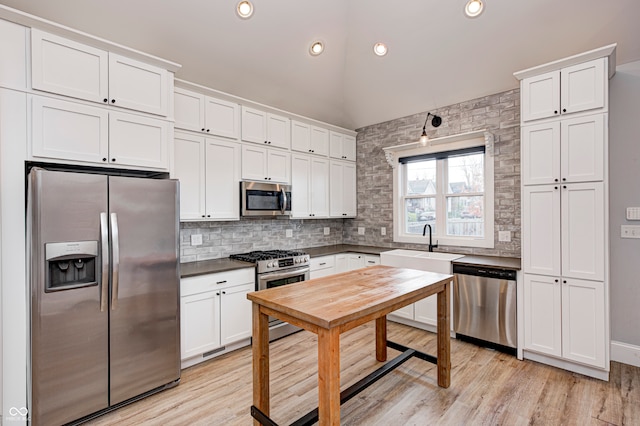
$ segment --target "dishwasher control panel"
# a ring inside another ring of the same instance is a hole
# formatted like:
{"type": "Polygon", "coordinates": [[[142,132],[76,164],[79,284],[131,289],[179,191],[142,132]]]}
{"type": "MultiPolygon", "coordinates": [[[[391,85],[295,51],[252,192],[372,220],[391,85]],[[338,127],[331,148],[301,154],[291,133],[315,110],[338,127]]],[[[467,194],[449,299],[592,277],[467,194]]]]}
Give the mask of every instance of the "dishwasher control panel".
{"type": "Polygon", "coordinates": [[[479,266],[461,265],[453,264],[453,274],[460,274],[477,276],[515,281],[517,272],[514,270],[505,269],[490,267],[479,266]]]}

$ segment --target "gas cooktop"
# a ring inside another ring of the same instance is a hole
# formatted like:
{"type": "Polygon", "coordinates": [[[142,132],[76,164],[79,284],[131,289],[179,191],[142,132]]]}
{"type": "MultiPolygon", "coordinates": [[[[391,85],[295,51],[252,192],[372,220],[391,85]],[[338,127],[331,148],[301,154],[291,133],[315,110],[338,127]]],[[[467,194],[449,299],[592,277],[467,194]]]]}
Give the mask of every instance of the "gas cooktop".
{"type": "Polygon", "coordinates": [[[233,254],[229,256],[232,259],[244,261],[249,262],[256,262],[264,260],[271,260],[299,256],[304,256],[307,254],[305,252],[290,250],[269,250],[267,251],[254,251],[246,253],[237,254],[233,254]]]}
{"type": "Polygon", "coordinates": [[[256,264],[256,270],[257,274],[272,272],[298,267],[308,266],[310,262],[310,257],[305,252],[292,250],[269,250],[265,251],[254,251],[246,253],[229,255],[231,259],[254,263],[256,264]]]}

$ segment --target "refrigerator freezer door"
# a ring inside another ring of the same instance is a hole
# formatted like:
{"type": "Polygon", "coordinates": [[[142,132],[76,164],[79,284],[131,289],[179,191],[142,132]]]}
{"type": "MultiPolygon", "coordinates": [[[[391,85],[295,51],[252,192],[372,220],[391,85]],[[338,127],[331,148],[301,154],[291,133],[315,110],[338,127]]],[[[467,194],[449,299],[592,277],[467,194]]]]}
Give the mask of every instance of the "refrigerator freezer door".
{"type": "Polygon", "coordinates": [[[103,279],[102,260],[108,261],[108,253],[103,253],[100,220],[102,212],[107,212],[107,178],[99,175],[57,172],[33,169],[29,177],[28,253],[30,253],[31,345],[32,402],[30,409],[32,424],[44,425],[63,424],[108,407],[108,312],[100,309],[102,286],[109,286],[103,279]],[[98,256],[93,259],[93,281],[86,278],[90,264],[82,247],[88,245],[97,247],[98,256]],[[58,252],[55,257],[45,260],[45,245],[61,247],[66,253],[58,252]],[[46,289],[46,279],[57,284],[46,289]],[[76,267],[76,278],[72,273],[76,267]]]}
{"type": "Polygon", "coordinates": [[[112,227],[112,251],[118,251],[118,264],[112,267],[118,270],[118,284],[117,295],[112,290],[110,312],[111,317],[110,352],[111,357],[110,382],[110,403],[113,405],[179,379],[180,375],[179,319],[179,225],[178,182],[169,180],[141,179],[111,176],[109,180],[110,220],[112,227]],[[117,223],[117,239],[113,227],[113,223],[117,223]]]}

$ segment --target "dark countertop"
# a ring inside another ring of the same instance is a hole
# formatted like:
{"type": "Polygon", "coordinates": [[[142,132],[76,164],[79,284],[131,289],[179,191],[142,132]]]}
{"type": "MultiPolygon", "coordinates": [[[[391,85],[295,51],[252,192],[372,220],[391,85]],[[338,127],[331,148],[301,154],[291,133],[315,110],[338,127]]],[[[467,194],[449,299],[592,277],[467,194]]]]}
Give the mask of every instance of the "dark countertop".
{"type": "Polygon", "coordinates": [[[239,261],[226,258],[220,258],[222,259],[217,259],[202,261],[183,263],[180,266],[180,274],[182,278],[208,274],[228,271],[246,268],[255,268],[254,264],[250,262],[239,261]]]}
{"type": "Polygon", "coordinates": [[[491,256],[470,255],[466,255],[463,257],[452,261],[453,264],[494,267],[515,270],[521,270],[521,258],[515,258],[491,256]]]}
{"type": "MultiPolygon", "coordinates": [[[[181,278],[235,270],[245,268],[254,268],[254,263],[233,260],[226,258],[184,263],[180,265],[181,278]]],[[[307,252],[312,258],[350,252],[377,255],[386,251],[393,250],[395,248],[343,244],[326,246],[295,249],[307,252]]],[[[481,265],[479,266],[497,267],[517,270],[521,269],[520,258],[511,258],[491,256],[465,255],[464,257],[454,260],[453,264],[481,265]]]]}

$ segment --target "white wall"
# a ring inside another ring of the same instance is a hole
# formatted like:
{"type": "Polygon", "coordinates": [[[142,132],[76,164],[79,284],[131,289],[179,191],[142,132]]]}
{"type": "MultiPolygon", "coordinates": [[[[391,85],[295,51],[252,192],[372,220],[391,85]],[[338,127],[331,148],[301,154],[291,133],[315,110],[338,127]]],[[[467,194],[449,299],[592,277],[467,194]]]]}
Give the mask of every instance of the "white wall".
{"type": "MultiPolygon", "coordinates": [[[[610,293],[611,333],[612,341],[621,342],[631,346],[636,353],[634,357],[640,366],[640,333],[638,327],[640,323],[640,239],[621,239],[621,225],[640,225],[640,221],[626,221],[626,207],[640,207],[640,60],[617,67],[616,73],[610,82],[610,117],[609,121],[610,155],[610,232],[611,274],[610,293]]],[[[612,347],[612,359],[616,360],[615,353],[616,349],[612,347]]]]}

